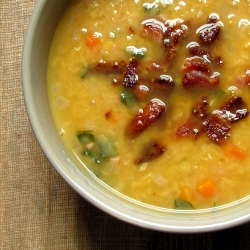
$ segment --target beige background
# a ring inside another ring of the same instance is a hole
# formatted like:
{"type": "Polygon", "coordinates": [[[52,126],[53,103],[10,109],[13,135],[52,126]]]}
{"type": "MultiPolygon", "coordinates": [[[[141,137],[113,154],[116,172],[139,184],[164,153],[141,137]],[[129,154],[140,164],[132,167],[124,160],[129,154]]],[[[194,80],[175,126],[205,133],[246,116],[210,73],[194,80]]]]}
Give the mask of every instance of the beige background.
{"type": "Polygon", "coordinates": [[[26,114],[22,92],[21,65],[22,50],[26,29],[30,16],[35,4],[35,0],[0,0],[0,126],[0,249],[23,249],[27,250],[46,249],[110,249],[144,249],[148,250],[171,249],[250,249],[250,224],[245,225],[215,233],[197,234],[171,234],[147,230],[130,225],[117,220],[97,209],[78,196],[61,178],[54,170],[40,149],[33,134],[26,114]]]}

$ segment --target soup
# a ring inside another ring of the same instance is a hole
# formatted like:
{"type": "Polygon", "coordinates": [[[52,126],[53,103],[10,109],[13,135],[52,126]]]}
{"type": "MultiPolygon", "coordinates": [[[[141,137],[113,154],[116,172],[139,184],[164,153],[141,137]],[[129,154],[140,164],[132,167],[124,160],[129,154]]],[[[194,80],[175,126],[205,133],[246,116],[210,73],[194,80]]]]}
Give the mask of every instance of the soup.
{"type": "Polygon", "coordinates": [[[250,66],[249,62],[250,42],[249,3],[229,0],[221,1],[210,0],[206,1],[191,0],[181,1],[167,0],[147,2],[138,0],[132,1],[114,0],[106,1],[72,0],[58,26],[52,44],[48,66],[48,89],[52,113],[59,133],[68,149],[77,159],[80,168],[86,166],[98,179],[124,195],[143,203],[159,207],[175,209],[198,209],[218,207],[236,201],[249,195],[250,191],[250,156],[249,151],[250,123],[248,112],[250,93],[250,66]]]}

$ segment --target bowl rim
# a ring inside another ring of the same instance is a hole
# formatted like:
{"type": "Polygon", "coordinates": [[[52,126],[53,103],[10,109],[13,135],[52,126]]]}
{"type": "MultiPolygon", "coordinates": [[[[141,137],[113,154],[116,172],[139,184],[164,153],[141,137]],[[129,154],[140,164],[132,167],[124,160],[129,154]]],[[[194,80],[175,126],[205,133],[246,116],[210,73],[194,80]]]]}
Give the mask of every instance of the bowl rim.
{"type": "MultiPolygon", "coordinates": [[[[45,0],[38,0],[36,3],[29,22],[25,38],[22,55],[22,81],[24,100],[29,120],[33,131],[40,147],[47,158],[54,168],[65,181],[82,197],[99,209],[112,216],[120,220],[142,228],[166,232],[177,233],[199,233],[215,231],[237,226],[245,223],[250,220],[250,207],[248,213],[244,212],[240,217],[235,215],[224,221],[222,220],[212,220],[211,224],[206,224],[201,221],[199,226],[178,226],[155,223],[153,221],[145,220],[134,215],[127,214],[126,211],[119,210],[104,202],[104,201],[97,198],[90,192],[88,188],[83,188],[79,183],[68,176],[62,168],[57,160],[53,156],[49,148],[49,140],[41,134],[42,128],[34,108],[35,104],[35,99],[30,94],[32,91],[31,70],[30,70],[32,63],[32,55],[31,55],[37,28],[49,1],[45,0]]],[[[65,2],[69,2],[70,0],[65,0],[65,2]]],[[[244,209],[247,211],[247,208],[244,209]]]]}

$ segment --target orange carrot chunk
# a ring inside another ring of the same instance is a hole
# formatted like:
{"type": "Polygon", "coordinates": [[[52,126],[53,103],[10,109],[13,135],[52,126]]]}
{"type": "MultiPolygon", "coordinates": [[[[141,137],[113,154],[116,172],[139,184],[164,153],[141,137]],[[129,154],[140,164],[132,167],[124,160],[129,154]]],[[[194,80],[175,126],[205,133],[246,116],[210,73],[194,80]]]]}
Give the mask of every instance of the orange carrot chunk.
{"type": "Polygon", "coordinates": [[[223,150],[224,154],[228,157],[229,157],[239,160],[243,160],[245,158],[246,154],[244,150],[235,145],[228,145],[223,148],[223,150]]]}
{"type": "Polygon", "coordinates": [[[207,199],[213,197],[215,194],[217,190],[217,188],[214,182],[210,179],[206,179],[204,180],[198,184],[197,189],[198,192],[202,197],[207,199]]]}
{"type": "Polygon", "coordinates": [[[186,201],[191,202],[195,199],[194,195],[193,190],[188,187],[184,186],[186,187],[182,187],[180,190],[180,198],[186,201]]]}
{"type": "Polygon", "coordinates": [[[95,33],[89,33],[86,37],[86,43],[87,47],[91,48],[92,49],[96,48],[94,47],[99,47],[101,44],[101,36],[99,34],[95,33]]]}

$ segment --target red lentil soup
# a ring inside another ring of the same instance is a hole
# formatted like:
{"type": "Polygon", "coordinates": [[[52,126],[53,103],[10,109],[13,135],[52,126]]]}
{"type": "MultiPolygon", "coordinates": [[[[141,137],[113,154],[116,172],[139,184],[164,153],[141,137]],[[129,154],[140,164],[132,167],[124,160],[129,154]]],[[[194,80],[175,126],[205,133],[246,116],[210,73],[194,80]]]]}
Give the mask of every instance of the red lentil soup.
{"type": "Polygon", "coordinates": [[[87,167],[96,178],[122,194],[143,203],[163,208],[180,209],[200,209],[217,207],[237,201],[250,195],[250,122],[248,114],[250,103],[250,38],[249,1],[219,0],[187,0],[183,1],[165,0],[147,1],[101,0],[73,0],[61,20],[54,36],[48,66],[48,89],[52,113],[59,133],[69,150],[79,160],[79,168],[87,167]]]}

